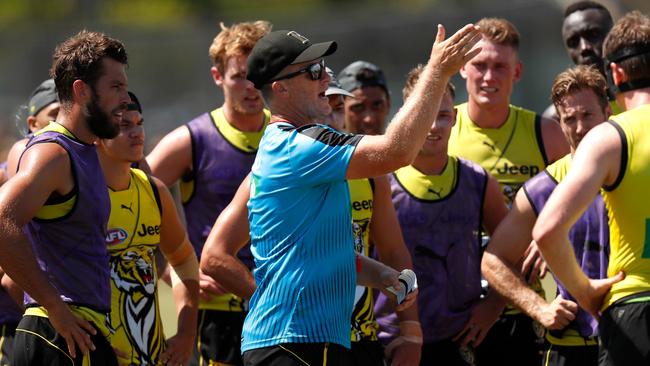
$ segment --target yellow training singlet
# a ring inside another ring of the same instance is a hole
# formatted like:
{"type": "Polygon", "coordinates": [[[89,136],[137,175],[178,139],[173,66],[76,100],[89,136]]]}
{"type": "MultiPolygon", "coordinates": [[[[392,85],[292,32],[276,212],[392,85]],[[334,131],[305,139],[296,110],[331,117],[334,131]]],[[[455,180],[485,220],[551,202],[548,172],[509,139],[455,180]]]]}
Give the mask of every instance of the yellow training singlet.
{"type": "MultiPolygon", "coordinates": [[[[373,203],[374,189],[372,180],[368,179],[355,179],[348,181],[350,196],[353,227],[355,252],[365,256],[369,256],[369,234],[373,203]]],[[[352,317],[352,324],[351,341],[355,342],[363,340],[377,341],[378,325],[375,320],[374,311],[374,303],[373,294],[371,289],[363,286],[356,286],[354,307],[352,317]]]]}
{"type": "Polygon", "coordinates": [[[510,105],[508,118],[500,128],[480,128],[469,117],[467,102],[457,106],[457,119],[450,136],[448,154],[476,162],[497,179],[499,183],[507,203],[510,205],[518,189],[526,181],[544,169],[548,163],[542,139],[540,117],[533,112],[522,108],[510,105]]]}
{"type": "Polygon", "coordinates": [[[165,342],[159,310],[157,294],[157,271],[155,265],[155,255],[160,242],[161,208],[158,192],[154,182],[150,180],[145,173],[137,169],[131,169],[131,181],[128,189],[120,191],[109,190],[111,210],[106,241],[110,256],[112,308],[111,321],[115,333],[111,339],[111,345],[129,355],[129,359],[120,358],[120,363],[125,362],[130,365],[157,365],[159,356],[165,350],[165,342]]]}
{"type": "Polygon", "coordinates": [[[625,297],[643,292],[650,291],[650,205],[647,199],[647,193],[650,186],[650,103],[612,117],[613,125],[619,132],[622,144],[621,166],[619,176],[613,185],[604,189],[603,196],[608,212],[610,227],[610,258],[607,276],[613,276],[620,271],[624,271],[626,275],[624,280],[613,285],[605,299],[603,309],[625,297]]]}

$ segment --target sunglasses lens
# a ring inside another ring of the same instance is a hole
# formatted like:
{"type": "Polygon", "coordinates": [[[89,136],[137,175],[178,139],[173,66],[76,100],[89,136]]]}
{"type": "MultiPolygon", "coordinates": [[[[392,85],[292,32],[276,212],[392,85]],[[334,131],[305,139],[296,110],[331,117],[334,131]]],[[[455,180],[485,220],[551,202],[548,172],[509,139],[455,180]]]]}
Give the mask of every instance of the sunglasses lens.
{"type": "Polygon", "coordinates": [[[322,60],[321,62],[314,64],[309,67],[310,76],[312,80],[320,80],[322,76],[323,69],[324,69],[322,60]]]}

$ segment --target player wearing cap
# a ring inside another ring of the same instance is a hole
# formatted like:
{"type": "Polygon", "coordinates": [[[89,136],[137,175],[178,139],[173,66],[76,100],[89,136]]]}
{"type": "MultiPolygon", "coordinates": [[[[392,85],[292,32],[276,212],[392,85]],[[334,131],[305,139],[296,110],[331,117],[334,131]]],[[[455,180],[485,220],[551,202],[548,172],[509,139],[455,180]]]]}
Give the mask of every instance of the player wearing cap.
{"type": "Polygon", "coordinates": [[[378,135],[384,132],[390,108],[390,97],[383,71],[377,66],[369,62],[359,60],[352,63],[347,66],[339,73],[338,78],[342,88],[353,94],[353,98],[349,97],[345,98],[345,113],[346,121],[345,125],[348,132],[357,134],[378,135]]]}
{"type": "MultiPolygon", "coordinates": [[[[264,129],[269,120],[269,113],[265,111],[261,95],[246,78],[248,55],[256,42],[271,29],[271,24],[265,21],[238,23],[226,28],[222,23],[220,33],[216,36],[208,53],[213,65],[210,70],[215,84],[224,91],[224,105],[208,113],[204,113],[166,135],[147,157],[152,174],[170,186],[180,181],[181,194],[189,239],[199,257],[211,228],[220,213],[232,199],[237,188],[250,170],[264,129]]],[[[215,362],[238,365],[242,363],[240,354],[241,330],[247,306],[242,298],[224,292],[214,280],[208,276],[201,275],[201,293],[197,339],[192,365],[206,366],[215,362]]],[[[249,248],[245,246],[238,255],[250,269],[254,266],[249,248]]]]}
{"type": "MultiPolygon", "coordinates": [[[[503,309],[504,303],[491,293],[481,300],[480,268],[481,250],[481,226],[491,233],[507,212],[496,180],[477,164],[447,154],[447,142],[456,119],[453,101],[455,88],[448,84],[435,121],[431,126],[424,144],[412,164],[399,169],[389,176],[393,200],[419,283],[418,310],[423,332],[422,359],[421,364],[468,365],[474,364],[472,348],[479,344],[503,309]]],[[[396,334],[397,326],[395,316],[386,305],[386,297],[380,294],[376,307],[382,331],[380,337],[394,345],[405,341],[396,334]]],[[[409,73],[403,92],[406,103],[423,70],[420,64],[409,73]]]]}
{"type": "MultiPolygon", "coordinates": [[[[483,38],[479,43],[482,52],[459,71],[466,82],[468,101],[457,106],[457,121],[452,130],[449,142],[449,154],[467,159],[478,163],[499,182],[505,200],[510,205],[515,193],[524,182],[543,170],[547,165],[570,152],[557,121],[542,118],[533,112],[510,104],[510,98],[514,84],[521,78],[523,65],[518,58],[519,34],[514,25],[504,19],[486,18],[478,22],[483,38]]],[[[509,309],[491,330],[483,344],[477,350],[478,358],[497,364],[511,360],[516,364],[536,364],[540,362],[541,353],[539,347],[543,341],[543,329],[535,326],[530,318],[513,309],[509,309]]],[[[538,280],[533,283],[538,291],[544,292],[538,280]]]]}
{"type": "Polygon", "coordinates": [[[30,136],[44,127],[48,125],[50,121],[54,121],[59,113],[60,105],[54,81],[53,79],[47,79],[38,86],[31,94],[27,107],[28,111],[28,115],[26,120],[28,131],[27,137],[16,142],[12,147],[8,155],[7,163],[7,171],[9,178],[15,174],[18,160],[24,149],[30,136]]]}
{"type": "MultiPolygon", "coordinates": [[[[605,62],[602,52],[602,44],[607,34],[612,27],[613,21],[610,13],[605,6],[596,2],[588,0],[573,2],[565,8],[564,19],[562,26],[562,38],[568,54],[575,65],[587,65],[595,67],[605,77],[605,62]]],[[[608,96],[613,114],[617,114],[622,111],[615,101],[614,94],[608,88],[608,96]]],[[[543,116],[548,118],[552,118],[559,121],[559,117],[553,103],[544,111],[543,116]]]]}
{"type": "Polygon", "coordinates": [[[650,363],[650,266],[649,226],[650,207],[647,203],[647,188],[650,183],[650,136],[648,136],[650,117],[650,19],[636,10],[625,15],[615,23],[604,42],[604,51],[614,83],[618,89],[616,100],[626,111],[593,128],[584,138],[574,154],[572,167],[569,173],[553,192],[540,214],[533,230],[533,236],[552,271],[583,308],[599,319],[599,365],[645,365],[650,363]],[[610,254],[606,280],[590,279],[580,270],[568,238],[569,230],[581,216],[600,190],[607,208],[610,230],[610,254]]]}
{"type": "MultiPolygon", "coordinates": [[[[596,69],[584,65],[565,70],[557,76],[552,87],[551,97],[559,113],[561,126],[571,147],[571,153],[547,167],[544,171],[527,181],[517,194],[511,210],[493,235],[484,255],[483,264],[483,273],[496,290],[516,306],[531,316],[549,330],[546,336],[548,344],[544,353],[544,365],[596,365],[598,361],[597,321],[583,309],[578,309],[574,299],[563,284],[558,282],[558,297],[550,304],[527,286],[524,279],[514,269],[532,240],[531,232],[538,214],[542,209],[553,191],[570,170],[575,150],[588,131],[607,119],[611,112],[607,95],[607,84],[604,78],[596,69]]],[[[609,253],[609,231],[606,208],[600,194],[592,200],[586,211],[571,229],[569,235],[575,256],[579,261],[581,270],[591,278],[605,278],[609,253]]]]}
{"type": "Polygon", "coordinates": [[[115,365],[117,361],[107,338],[110,332],[106,321],[110,310],[109,257],[104,240],[110,209],[109,196],[93,142],[98,138],[112,138],[117,134],[122,116],[128,102],[127,79],[124,70],[128,58],[122,43],[101,33],[82,31],[59,45],[54,51],[52,71],[62,108],[57,119],[32,137],[21,157],[16,175],[5,184],[0,195],[0,264],[6,273],[24,289],[27,309],[17,328],[14,343],[13,365],[32,365],[46,362],[50,365],[88,364],[99,365],[115,365]]]}
{"type": "MultiPolygon", "coordinates": [[[[262,93],[272,112],[271,124],[266,129],[251,173],[248,206],[252,250],[256,260],[255,281],[257,286],[251,300],[251,308],[244,324],[242,349],[246,365],[275,363],[281,364],[341,364],[346,355],[343,349],[350,346],[350,319],[354,297],[354,282],[373,287],[396,286],[397,271],[362,256],[356,257],[360,265],[359,272],[355,276],[355,258],[353,241],[350,231],[351,218],[346,180],[384,174],[409,162],[416,154],[413,144],[421,143],[439,104],[446,82],[465,60],[477,52],[470,50],[478,37],[477,28],[468,25],[448,40],[444,41],[444,30],[440,26],[429,64],[414,93],[417,97],[402,109],[383,136],[345,135],[323,125],[312,124],[331,112],[326,93],[330,77],[324,71],[323,58],[336,50],[336,42],[313,44],[305,37],[294,31],[272,31],[257,43],[248,60],[248,77],[262,93]]],[[[234,200],[247,199],[238,193],[234,200]]]]}
{"type": "Polygon", "coordinates": [[[192,354],[196,330],[198,302],[198,263],[193,249],[178,216],[170,193],[161,181],[145,174],[142,170],[131,168],[131,164],[143,158],[144,132],[141,106],[133,93],[129,92],[131,102],[123,114],[118,136],[112,139],[101,139],[97,144],[100,163],[105,175],[111,202],[111,211],[106,242],[110,255],[111,293],[112,297],[111,324],[115,332],[111,337],[111,343],[116,350],[120,363],[131,365],[186,365],[192,354]],[[154,261],[155,253],[160,249],[172,266],[173,290],[178,312],[178,333],[166,342],[164,337],[158,302],[157,288],[158,272],[154,261]]]}

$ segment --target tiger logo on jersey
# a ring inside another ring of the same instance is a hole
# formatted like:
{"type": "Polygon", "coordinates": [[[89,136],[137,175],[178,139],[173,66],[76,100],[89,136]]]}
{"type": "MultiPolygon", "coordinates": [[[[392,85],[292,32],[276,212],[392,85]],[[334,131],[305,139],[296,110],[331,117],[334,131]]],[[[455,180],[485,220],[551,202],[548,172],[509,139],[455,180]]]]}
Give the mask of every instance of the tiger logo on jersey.
{"type": "Polygon", "coordinates": [[[364,246],[364,239],[366,235],[370,221],[370,219],[366,219],[362,220],[354,220],[353,222],[354,248],[356,253],[363,254],[365,255],[364,246]]]}
{"type": "Polygon", "coordinates": [[[153,365],[164,350],[164,341],[162,329],[157,320],[156,293],[156,274],[153,266],[154,260],[154,249],[146,246],[134,246],[116,253],[112,253],[110,263],[112,281],[119,292],[119,301],[120,315],[119,324],[114,324],[117,333],[124,333],[133,351],[138,354],[131,356],[132,360],[137,359],[141,365],[153,365]]]}

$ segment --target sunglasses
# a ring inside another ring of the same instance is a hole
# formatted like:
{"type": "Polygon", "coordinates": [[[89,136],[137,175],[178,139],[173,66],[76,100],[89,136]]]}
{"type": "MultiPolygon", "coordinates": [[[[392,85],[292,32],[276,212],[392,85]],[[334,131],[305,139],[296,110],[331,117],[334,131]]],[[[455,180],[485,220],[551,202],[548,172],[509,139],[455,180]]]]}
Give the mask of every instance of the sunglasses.
{"type": "Polygon", "coordinates": [[[297,71],[281,76],[271,79],[269,83],[276,81],[288,79],[295,77],[303,73],[308,73],[310,79],[314,81],[322,79],[323,72],[325,69],[324,59],[321,59],[319,62],[309,65],[306,67],[297,71]]]}

